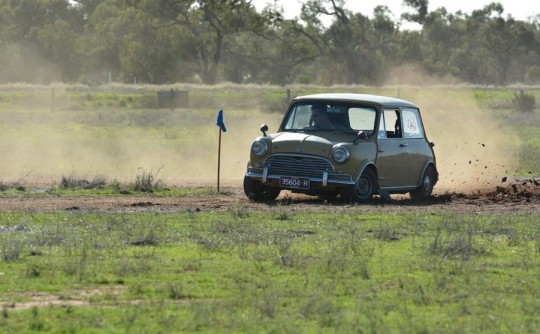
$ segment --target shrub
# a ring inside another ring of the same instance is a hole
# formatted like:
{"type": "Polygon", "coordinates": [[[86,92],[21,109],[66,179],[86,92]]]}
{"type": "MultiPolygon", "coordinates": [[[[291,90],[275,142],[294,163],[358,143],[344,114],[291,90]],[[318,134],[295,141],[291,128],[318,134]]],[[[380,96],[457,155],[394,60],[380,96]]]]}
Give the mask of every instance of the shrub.
{"type": "Polygon", "coordinates": [[[535,108],[535,103],[536,103],[534,95],[524,93],[523,90],[520,90],[520,93],[515,93],[512,102],[513,105],[515,110],[521,112],[533,112],[535,108]]]}
{"type": "Polygon", "coordinates": [[[139,168],[138,172],[130,188],[135,191],[146,192],[150,193],[156,190],[164,188],[164,183],[162,179],[158,178],[161,168],[156,172],[150,171],[148,172],[140,168],[139,168]]]}
{"type": "Polygon", "coordinates": [[[540,66],[536,65],[530,67],[528,71],[525,76],[526,82],[530,84],[539,84],[540,82],[540,66]]]}
{"type": "Polygon", "coordinates": [[[73,172],[68,176],[62,176],[60,184],[60,188],[65,189],[99,189],[103,188],[106,184],[106,180],[104,176],[97,176],[92,179],[92,181],[88,181],[87,179],[77,177],[73,172]]]}

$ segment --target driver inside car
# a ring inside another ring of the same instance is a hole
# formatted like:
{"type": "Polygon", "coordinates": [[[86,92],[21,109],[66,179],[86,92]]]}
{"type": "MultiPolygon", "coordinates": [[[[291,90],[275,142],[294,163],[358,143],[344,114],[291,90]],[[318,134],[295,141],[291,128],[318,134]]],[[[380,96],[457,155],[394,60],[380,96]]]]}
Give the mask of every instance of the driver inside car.
{"type": "Polygon", "coordinates": [[[311,108],[311,115],[310,120],[313,127],[324,130],[333,130],[334,126],[329,117],[326,109],[326,105],[322,104],[313,104],[311,108]]]}

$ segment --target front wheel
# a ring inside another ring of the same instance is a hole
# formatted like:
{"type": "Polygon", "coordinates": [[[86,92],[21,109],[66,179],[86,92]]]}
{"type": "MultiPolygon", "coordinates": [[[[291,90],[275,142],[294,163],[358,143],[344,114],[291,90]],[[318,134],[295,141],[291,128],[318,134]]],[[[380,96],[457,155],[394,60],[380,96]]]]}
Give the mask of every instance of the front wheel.
{"type": "Polygon", "coordinates": [[[351,202],[362,203],[367,202],[371,200],[377,188],[377,179],[376,175],[374,171],[370,169],[366,169],[362,174],[358,180],[356,181],[355,185],[345,189],[342,193],[342,197],[345,202],[351,202]]]}
{"type": "Polygon", "coordinates": [[[274,201],[278,196],[281,190],[282,189],[267,186],[263,185],[260,181],[252,179],[248,177],[244,177],[243,188],[244,186],[244,191],[247,197],[251,200],[257,202],[263,202],[274,201]]]}
{"type": "Polygon", "coordinates": [[[433,166],[428,166],[425,171],[423,176],[421,184],[414,190],[410,192],[411,199],[416,200],[426,200],[432,195],[433,189],[437,179],[436,172],[433,166]]]}

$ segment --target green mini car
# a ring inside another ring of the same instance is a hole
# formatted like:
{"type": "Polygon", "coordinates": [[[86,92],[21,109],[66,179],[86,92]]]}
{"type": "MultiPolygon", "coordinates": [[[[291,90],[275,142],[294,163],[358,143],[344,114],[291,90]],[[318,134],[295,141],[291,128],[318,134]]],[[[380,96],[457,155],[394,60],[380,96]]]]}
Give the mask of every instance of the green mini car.
{"type": "Polygon", "coordinates": [[[412,199],[423,200],[431,196],[438,175],[432,142],[427,141],[419,109],[414,103],[399,99],[375,95],[334,93],[302,96],[292,100],[277,133],[267,134],[268,129],[266,125],[261,126],[262,136],[255,139],[252,146],[243,185],[246,196],[256,202],[274,201],[282,190],[286,189],[294,192],[318,196],[329,200],[339,197],[346,202],[367,202],[376,194],[386,198],[391,194],[409,193],[412,199]]]}

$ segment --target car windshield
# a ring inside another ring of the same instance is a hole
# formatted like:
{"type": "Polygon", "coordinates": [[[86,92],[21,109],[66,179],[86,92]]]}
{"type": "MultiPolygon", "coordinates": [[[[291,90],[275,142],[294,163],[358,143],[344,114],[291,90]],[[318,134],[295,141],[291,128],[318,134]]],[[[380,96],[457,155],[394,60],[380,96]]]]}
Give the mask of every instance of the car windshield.
{"type": "Polygon", "coordinates": [[[329,102],[300,102],[292,105],[286,117],[283,128],[284,130],[295,131],[303,130],[304,131],[337,131],[358,133],[360,131],[364,131],[367,135],[371,135],[374,131],[376,116],[376,110],[374,107],[345,103],[330,103],[329,102]]]}

